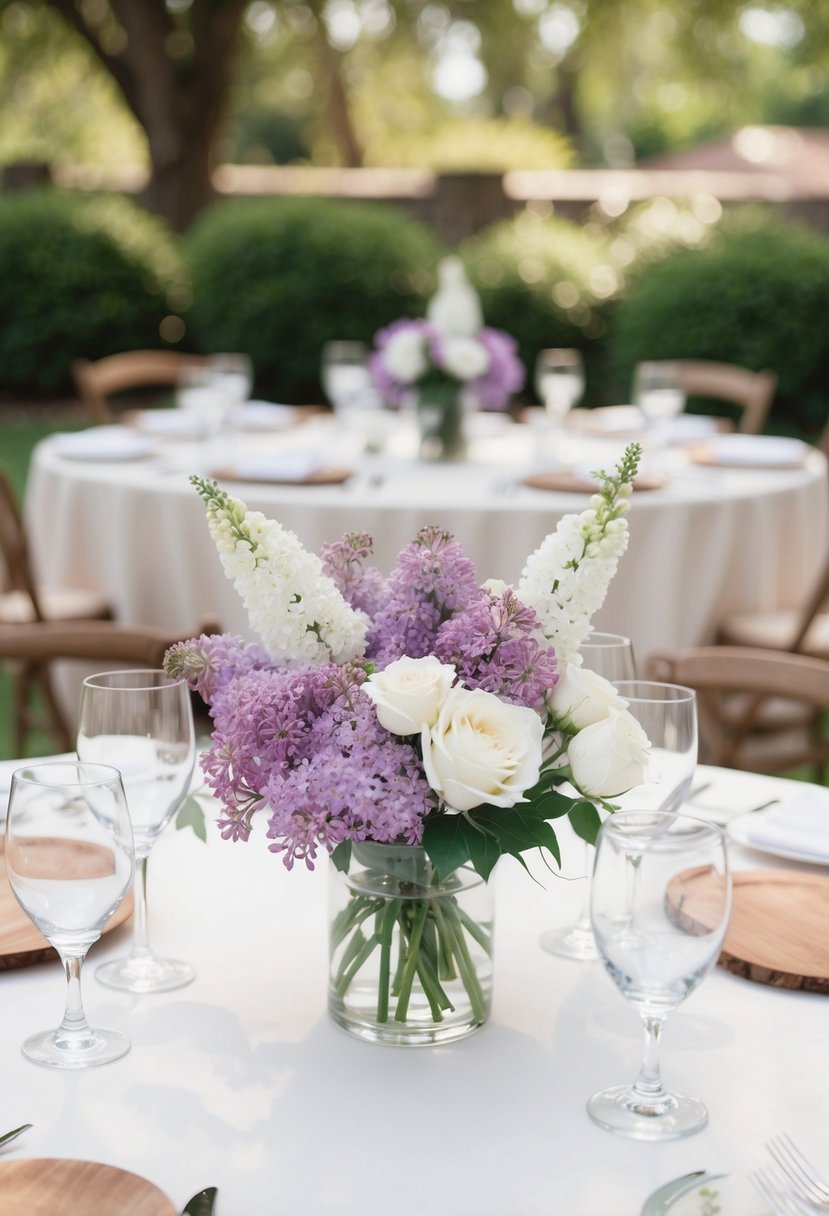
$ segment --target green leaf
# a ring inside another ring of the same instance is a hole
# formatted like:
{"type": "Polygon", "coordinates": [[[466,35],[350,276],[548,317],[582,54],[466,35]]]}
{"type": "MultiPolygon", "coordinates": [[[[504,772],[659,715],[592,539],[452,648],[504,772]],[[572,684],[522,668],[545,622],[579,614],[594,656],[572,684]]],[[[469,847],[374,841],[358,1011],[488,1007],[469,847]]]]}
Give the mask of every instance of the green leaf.
{"type": "Polygon", "coordinates": [[[203,808],[194,794],[190,794],[181,805],[175,820],[175,828],[180,830],[190,826],[199,839],[206,844],[206,823],[203,808]]]}
{"type": "Polygon", "coordinates": [[[331,854],[331,859],[336,869],[342,873],[347,873],[350,862],[352,846],[351,841],[341,841],[334,849],[331,854]]]}
{"type": "Polygon", "coordinates": [[[592,802],[583,800],[576,803],[570,813],[570,821],[577,835],[590,844],[594,844],[601,824],[601,819],[597,810],[592,802]]]}
{"type": "Polygon", "coordinates": [[[442,881],[459,867],[470,862],[474,865],[473,852],[475,844],[470,837],[482,834],[471,826],[464,815],[441,814],[426,820],[422,842],[434,868],[438,881],[442,881]]]}
{"type": "Polygon", "coordinates": [[[182,1212],[181,1216],[212,1216],[217,1191],[217,1187],[210,1187],[203,1190],[192,1197],[186,1205],[182,1212]]]}

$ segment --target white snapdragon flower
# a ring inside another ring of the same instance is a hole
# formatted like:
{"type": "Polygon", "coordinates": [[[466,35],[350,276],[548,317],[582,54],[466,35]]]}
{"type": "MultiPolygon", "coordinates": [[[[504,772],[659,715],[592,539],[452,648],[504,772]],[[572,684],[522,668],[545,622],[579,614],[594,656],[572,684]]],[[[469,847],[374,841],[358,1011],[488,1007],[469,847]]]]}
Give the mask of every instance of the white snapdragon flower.
{"type": "Polygon", "coordinates": [[[489,353],[483,345],[474,338],[459,336],[446,336],[442,343],[442,363],[444,370],[457,379],[463,381],[471,381],[485,374],[489,368],[491,360],[489,353]]]}
{"type": "Polygon", "coordinates": [[[555,530],[527,560],[517,590],[518,598],[537,612],[545,639],[553,643],[563,662],[576,661],[579,648],[589,635],[592,617],[603,603],[620,558],[628,546],[628,524],[624,516],[629,506],[628,499],[639,456],[639,449],[635,445],[625,453],[615,478],[602,474],[603,490],[592,497],[590,506],[582,513],[563,516],[555,530]]]}
{"type": "Polygon", "coordinates": [[[287,664],[343,663],[360,657],[364,653],[368,619],[347,603],[331,579],[324,574],[319,557],[306,551],[294,533],[260,513],[247,510],[244,503],[200,478],[192,479],[208,506],[208,525],[227,577],[232,580],[245,605],[250,624],[272,657],[287,664]]]}
{"type": "Polygon", "coordinates": [[[394,333],[383,347],[382,354],[383,361],[390,375],[398,382],[404,384],[413,384],[425,374],[428,369],[428,360],[424,335],[421,331],[415,328],[404,328],[394,333]]]}

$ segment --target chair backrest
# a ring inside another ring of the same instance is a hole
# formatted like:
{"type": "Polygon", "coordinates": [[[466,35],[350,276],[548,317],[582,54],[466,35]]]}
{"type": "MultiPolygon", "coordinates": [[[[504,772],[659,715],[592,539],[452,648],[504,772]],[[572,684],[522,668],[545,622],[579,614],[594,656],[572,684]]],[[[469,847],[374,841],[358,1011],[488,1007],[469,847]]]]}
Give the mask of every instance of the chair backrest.
{"type": "MultiPolygon", "coordinates": [[[[193,633],[182,635],[152,627],[127,626],[105,621],[41,622],[28,624],[0,625],[0,661],[11,660],[40,664],[58,660],[88,660],[106,663],[119,662],[154,668],[161,667],[166,652],[174,643],[192,637],[193,633]]],[[[215,632],[215,626],[206,623],[193,632],[215,632]]]]}
{"type": "Polygon", "coordinates": [[[31,599],[34,615],[37,620],[42,621],[43,617],[30,562],[29,549],[21,512],[11,485],[4,473],[0,468],[0,554],[6,571],[0,590],[23,592],[31,599]]]}
{"type": "Polygon", "coordinates": [[[93,362],[87,359],[76,359],[70,366],[78,395],[88,407],[96,423],[111,422],[113,415],[107,398],[113,394],[135,388],[164,385],[176,386],[184,369],[205,367],[210,364],[207,357],[169,351],[137,350],[112,355],[93,362]]]}
{"type": "MultiPolygon", "coordinates": [[[[801,702],[816,712],[829,709],[829,661],[793,653],[744,647],[716,646],[695,648],[679,652],[651,654],[646,661],[647,678],[685,685],[697,691],[700,714],[700,742],[705,744],[707,762],[737,768],[755,768],[766,771],[778,764],[783,768],[795,763],[811,763],[825,759],[829,749],[827,742],[811,738],[809,717],[798,754],[788,753],[785,766],[770,748],[766,765],[755,749],[749,754],[750,737],[758,730],[768,732],[768,725],[763,723],[762,707],[773,699],[783,703],[801,702]]],[[[784,718],[780,729],[787,729],[784,718]]]]}
{"type": "Polygon", "coordinates": [[[673,374],[688,396],[699,396],[712,398],[737,405],[743,409],[737,429],[743,433],[758,434],[762,431],[771,406],[778,378],[773,370],[753,371],[723,362],[673,360],[657,362],[657,366],[673,374]]]}

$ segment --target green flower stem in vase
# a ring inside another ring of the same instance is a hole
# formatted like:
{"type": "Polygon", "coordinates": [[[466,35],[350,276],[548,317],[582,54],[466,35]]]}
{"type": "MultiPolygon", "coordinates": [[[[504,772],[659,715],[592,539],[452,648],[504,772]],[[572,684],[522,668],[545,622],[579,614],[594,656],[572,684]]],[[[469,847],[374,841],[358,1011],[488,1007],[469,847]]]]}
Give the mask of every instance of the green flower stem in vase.
{"type": "Polygon", "coordinates": [[[331,861],[330,975],[329,1008],[334,1021],[356,1036],[375,1042],[423,1045],[451,1041],[470,1034],[488,1019],[492,982],[492,889],[471,867],[461,867],[438,883],[425,851],[421,847],[366,843],[339,847],[331,861]]]}
{"type": "Polygon", "coordinates": [[[462,385],[457,382],[424,383],[419,388],[417,413],[420,436],[420,458],[427,460],[449,460],[463,458],[466,452],[465,417],[465,408],[462,385]]]}

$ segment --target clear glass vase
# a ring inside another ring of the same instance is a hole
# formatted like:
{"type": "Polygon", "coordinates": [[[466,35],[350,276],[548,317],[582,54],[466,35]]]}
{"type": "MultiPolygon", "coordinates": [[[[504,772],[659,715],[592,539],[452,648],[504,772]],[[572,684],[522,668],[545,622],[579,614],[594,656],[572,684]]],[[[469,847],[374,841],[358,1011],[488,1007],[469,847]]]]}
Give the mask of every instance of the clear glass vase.
{"type": "Polygon", "coordinates": [[[353,844],[347,867],[342,871],[331,861],[329,887],[329,940],[330,952],[329,1011],[335,1022],[360,1039],[395,1045],[428,1045],[462,1039],[483,1025],[490,1012],[492,981],[493,889],[472,868],[461,867],[439,883],[422,847],[368,843],[353,844]]]}
{"type": "Polygon", "coordinates": [[[467,395],[459,384],[448,383],[422,386],[417,398],[417,416],[420,441],[419,446],[420,459],[433,461],[462,459],[466,454],[466,414],[469,408],[467,395]]]}

